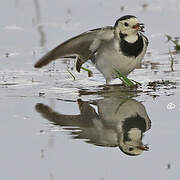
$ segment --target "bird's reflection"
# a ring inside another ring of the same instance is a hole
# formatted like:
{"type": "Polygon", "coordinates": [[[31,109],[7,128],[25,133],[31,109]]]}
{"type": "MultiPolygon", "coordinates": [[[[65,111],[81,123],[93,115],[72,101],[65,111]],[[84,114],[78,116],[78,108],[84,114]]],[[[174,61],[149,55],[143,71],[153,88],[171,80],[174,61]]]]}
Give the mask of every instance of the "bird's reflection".
{"type": "Polygon", "coordinates": [[[79,98],[77,101],[79,107],[80,113],[79,115],[67,115],[59,113],[55,111],[47,105],[41,104],[36,104],[36,111],[40,113],[42,116],[55,124],[60,126],[70,131],[73,139],[85,139],[86,142],[99,146],[110,147],[119,147],[121,151],[128,155],[139,155],[144,151],[149,150],[147,146],[143,144],[142,139],[145,132],[151,128],[151,122],[146,111],[144,105],[134,99],[126,97],[113,97],[103,97],[105,98],[92,103],[83,101],[79,98]],[[97,106],[97,113],[94,107],[94,105],[97,106]]]}

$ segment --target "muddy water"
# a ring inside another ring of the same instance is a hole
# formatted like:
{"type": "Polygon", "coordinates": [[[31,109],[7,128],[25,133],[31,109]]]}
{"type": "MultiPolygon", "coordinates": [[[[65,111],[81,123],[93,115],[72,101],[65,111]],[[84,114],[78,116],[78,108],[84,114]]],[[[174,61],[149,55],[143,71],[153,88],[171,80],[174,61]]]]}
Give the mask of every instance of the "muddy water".
{"type": "Polygon", "coordinates": [[[173,45],[166,42],[165,33],[175,36],[179,36],[179,17],[180,5],[179,1],[153,1],[149,2],[137,1],[93,1],[71,1],[26,0],[7,0],[1,3],[0,12],[1,12],[0,33],[1,44],[0,49],[0,110],[1,114],[0,129],[0,139],[1,143],[0,154],[0,179],[45,179],[49,180],[64,179],[151,179],[176,179],[180,176],[179,169],[179,155],[180,147],[178,139],[179,135],[180,93],[179,94],[180,73],[179,54],[174,54],[174,72],[171,71],[168,51],[173,49],[173,45]],[[129,77],[143,83],[137,90],[125,89],[119,85],[119,80],[113,81],[111,86],[105,87],[103,76],[90,64],[86,64],[93,72],[94,77],[88,78],[86,72],[75,73],[73,60],[58,61],[40,70],[33,69],[33,63],[46,52],[68,38],[90,29],[108,25],[113,25],[115,20],[125,14],[135,14],[146,26],[145,33],[150,41],[149,49],[141,68],[135,70],[129,77]],[[141,155],[131,157],[124,148],[123,142],[128,139],[129,129],[139,129],[139,131],[131,131],[133,143],[142,135],[142,143],[149,148],[148,151],[135,151],[141,155]],[[75,75],[75,81],[68,72],[67,68],[75,75]],[[153,81],[157,83],[148,83],[153,81]]]}

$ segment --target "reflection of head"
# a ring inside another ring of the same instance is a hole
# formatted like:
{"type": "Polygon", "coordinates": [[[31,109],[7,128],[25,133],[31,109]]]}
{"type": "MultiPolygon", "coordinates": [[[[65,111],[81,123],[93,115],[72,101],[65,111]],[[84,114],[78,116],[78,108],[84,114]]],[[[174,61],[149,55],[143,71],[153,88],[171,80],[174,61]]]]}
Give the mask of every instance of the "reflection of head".
{"type": "Polygon", "coordinates": [[[132,116],[128,118],[126,118],[122,126],[122,133],[120,134],[119,141],[119,147],[122,152],[128,155],[134,156],[139,155],[145,150],[148,150],[148,147],[142,144],[143,131],[144,133],[146,130],[146,120],[138,114],[134,115],[136,116],[132,116]]]}

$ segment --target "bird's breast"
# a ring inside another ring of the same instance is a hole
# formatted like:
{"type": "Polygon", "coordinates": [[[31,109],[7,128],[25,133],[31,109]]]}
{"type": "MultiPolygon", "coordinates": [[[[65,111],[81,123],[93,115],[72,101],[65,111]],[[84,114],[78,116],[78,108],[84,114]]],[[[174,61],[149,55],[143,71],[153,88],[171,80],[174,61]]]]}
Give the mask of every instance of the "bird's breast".
{"type": "Polygon", "coordinates": [[[120,52],[115,50],[115,49],[113,50],[107,50],[102,52],[97,55],[96,60],[96,66],[99,70],[103,74],[105,78],[111,78],[109,77],[115,78],[114,74],[118,71],[122,74],[124,75],[128,75],[131,71],[137,67],[137,64],[141,62],[140,61],[138,62],[138,61],[135,57],[131,57],[125,56],[120,52]]]}
{"type": "Polygon", "coordinates": [[[139,35],[137,40],[135,42],[131,43],[127,41],[123,38],[121,39],[119,43],[120,43],[120,50],[125,56],[132,57],[132,56],[136,57],[141,54],[141,53],[143,50],[144,44],[142,36],[139,35]]]}

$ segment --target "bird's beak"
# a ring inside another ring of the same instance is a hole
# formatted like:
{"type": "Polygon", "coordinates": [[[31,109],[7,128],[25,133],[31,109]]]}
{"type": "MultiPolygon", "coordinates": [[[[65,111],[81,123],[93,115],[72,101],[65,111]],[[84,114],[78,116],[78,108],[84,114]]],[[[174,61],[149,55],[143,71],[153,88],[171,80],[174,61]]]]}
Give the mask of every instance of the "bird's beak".
{"type": "Polygon", "coordinates": [[[149,149],[150,148],[146,145],[141,145],[137,146],[137,148],[144,151],[148,151],[149,149]]]}
{"type": "Polygon", "coordinates": [[[138,23],[132,27],[134,29],[138,31],[144,32],[144,24],[142,23],[138,23]]]}

